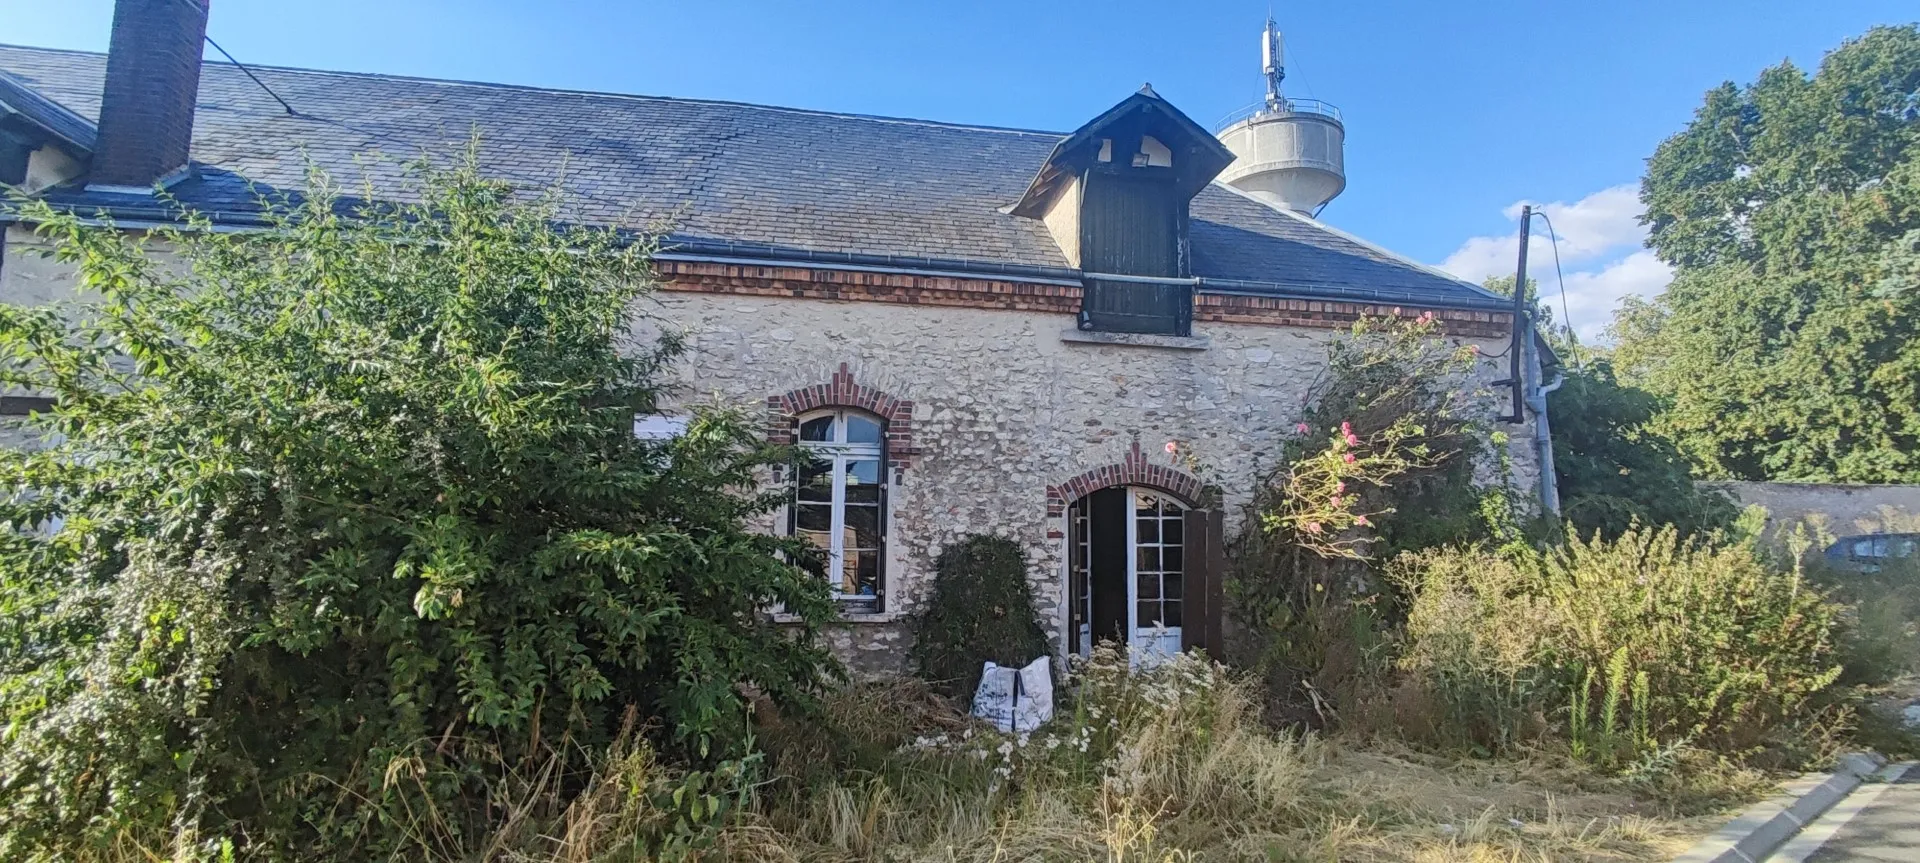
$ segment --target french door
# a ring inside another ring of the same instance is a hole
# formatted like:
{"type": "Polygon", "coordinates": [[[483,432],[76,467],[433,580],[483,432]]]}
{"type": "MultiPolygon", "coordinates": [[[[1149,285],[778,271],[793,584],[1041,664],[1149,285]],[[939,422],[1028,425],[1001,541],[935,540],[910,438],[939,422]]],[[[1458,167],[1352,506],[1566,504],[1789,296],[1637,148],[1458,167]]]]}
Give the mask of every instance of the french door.
{"type": "Polygon", "coordinates": [[[1069,590],[1068,647],[1083,657],[1101,640],[1125,642],[1135,663],[1154,664],[1183,650],[1187,508],[1168,496],[1144,489],[1117,487],[1099,490],[1077,501],[1069,512],[1068,582],[1069,590]]]}

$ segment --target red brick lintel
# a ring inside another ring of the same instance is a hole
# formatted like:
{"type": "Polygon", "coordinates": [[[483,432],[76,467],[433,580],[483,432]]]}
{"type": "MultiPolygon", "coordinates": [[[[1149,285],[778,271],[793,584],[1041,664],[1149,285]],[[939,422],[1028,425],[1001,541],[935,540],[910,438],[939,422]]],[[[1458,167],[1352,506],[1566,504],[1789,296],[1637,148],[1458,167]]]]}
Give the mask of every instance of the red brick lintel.
{"type": "MultiPolygon", "coordinates": [[[[1118,486],[1141,486],[1168,493],[1190,506],[1199,504],[1205,495],[1205,486],[1198,478],[1176,467],[1149,462],[1136,439],[1122,463],[1099,467],[1074,476],[1056,485],[1048,486],[1046,492],[1049,519],[1059,518],[1071,503],[1103,488],[1118,486]]],[[[1049,538],[1060,538],[1058,528],[1050,521],[1049,538]]]]}
{"type": "MultiPolygon", "coordinates": [[[[655,263],[665,291],[890,303],[1056,313],[1067,316],[1078,313],[1082,290],[1077,286],[1002,279],[937,276],[804,267],[659,260],[655,263]]],[[[1510,335],[1510,315],[1503,313],[1210,293],[1202,292],[1196,297],[1195,321],[1321,328],[1344,328],[1363,315],[1415,317],[1429,311],[1441,320],[1448,335],[1499,339],[1510,335]]]]}
{"type": "Polygon", "coordinates": [[[915,443],[912,415],[915,405],[912,400],[902,399],[873,387],[856,382],[847,363],[841,363],[828,382],[800,388],[766,398],[770,422],[766,431],[770,442],[785,445],[793,444],[797,438],[797,419],[805,413],[826,408],[853,408],[875,415],[883,421],[886,435],[884,452],[890,467],[897,471],[910,467],[912,458],[920,453],[915,443]]]}

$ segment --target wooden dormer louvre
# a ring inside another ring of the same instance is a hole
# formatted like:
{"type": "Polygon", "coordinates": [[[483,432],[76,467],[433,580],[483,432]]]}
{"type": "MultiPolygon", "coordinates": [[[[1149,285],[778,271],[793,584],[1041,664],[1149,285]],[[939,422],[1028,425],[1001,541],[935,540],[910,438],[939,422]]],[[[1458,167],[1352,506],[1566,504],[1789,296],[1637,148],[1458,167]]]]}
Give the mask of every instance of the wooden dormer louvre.
{"type": "Polygon", "coordinates": [[[1080,328],[1114,332],[1189,335],[1193,286],[1172,281],[1192,275],[1188,243],[1188,201],[1232,161],[1233,155],[1206,131],[1145,86],[1142,90],[1100,115],[1057,145],[1011,213],[1044,221],[1071,264],[1085,274],[1080,328]]]}

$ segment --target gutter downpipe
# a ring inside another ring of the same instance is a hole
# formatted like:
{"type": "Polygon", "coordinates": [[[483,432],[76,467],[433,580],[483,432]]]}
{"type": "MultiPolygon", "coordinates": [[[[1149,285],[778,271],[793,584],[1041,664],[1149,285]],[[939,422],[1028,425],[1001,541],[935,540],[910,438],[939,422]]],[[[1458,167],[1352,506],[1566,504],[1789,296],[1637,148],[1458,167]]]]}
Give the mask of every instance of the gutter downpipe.
{"type": "MultiPolygon", "coordinates": [[[[1550,427],[1547,395],[1562,387],[1565,373],[1555,367],[1553,380],[1527,389],[1526,405],[1534,414],[1533,436],[1539,467],[1539,497],[1544,511],[1557,518],[1561,513],[1550,427]]],[[[1534,379],[1539,380],[1544,374],[1536,341],[1530,327],[1525,350],[1528,363],[1534,372],[1534,379]]]]}

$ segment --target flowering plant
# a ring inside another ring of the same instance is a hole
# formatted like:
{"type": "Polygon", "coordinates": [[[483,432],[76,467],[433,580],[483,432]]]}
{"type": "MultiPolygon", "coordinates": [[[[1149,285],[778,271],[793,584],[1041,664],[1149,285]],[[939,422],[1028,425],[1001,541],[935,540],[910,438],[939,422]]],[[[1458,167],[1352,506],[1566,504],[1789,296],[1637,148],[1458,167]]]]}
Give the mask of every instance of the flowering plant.
{"type": "Polygon", "coordinates": [[[1430,445],[1419,441],[1427,430],[1409,418],[1402,418],[1362,439],[1348,420],[1331,430],[1324,445],[1294,461],[1270,507],[1260,515],[1266,529],[1290,531],[1293,543],[1322,557],[1359,559],[1364,557],[1371,529],[1394,508],[1365,505],[1363,490],[1385,486],[1391,478],[1415,469],[1431,466],[1435,458],[1430,445]]]}

